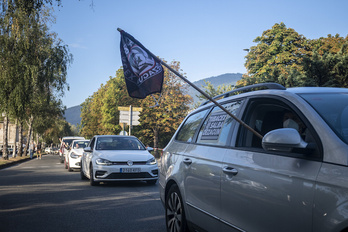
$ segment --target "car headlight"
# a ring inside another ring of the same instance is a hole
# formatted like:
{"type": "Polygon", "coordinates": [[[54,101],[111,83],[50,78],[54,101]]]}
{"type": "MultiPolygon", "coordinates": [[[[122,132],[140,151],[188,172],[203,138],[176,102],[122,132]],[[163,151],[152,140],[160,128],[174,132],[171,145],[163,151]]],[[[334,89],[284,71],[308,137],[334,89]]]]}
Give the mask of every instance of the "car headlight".
{"type": "Polygon", "coordinates": [[[71,158],[75,159],[80,157],[80,156],[73,152],[71,152],[70,155],[71,158]]]}
{"type": "Polygon", "coordinates": [[[112,165],[112,162],[108,160],[100,158],[99,158],[96,160],[96,164],[101,165],[112,165]]]}
{"type": "Polygon", "coordinates": [[[152,158],[151,159],[147,161],[147,165],[153,165],[157,163],[156,159],[154,157],[152,158]]]}

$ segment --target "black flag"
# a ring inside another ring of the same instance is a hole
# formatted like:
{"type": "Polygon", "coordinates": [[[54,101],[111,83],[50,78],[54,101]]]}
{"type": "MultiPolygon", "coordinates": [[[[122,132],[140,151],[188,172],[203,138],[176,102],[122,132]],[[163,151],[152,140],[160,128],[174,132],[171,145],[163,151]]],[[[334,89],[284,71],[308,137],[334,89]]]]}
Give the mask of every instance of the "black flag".
{"type": "Polygon", "coordinates": [[[164,72],[161,62],[158,58],[154,56],[139,42],[130,35],[123,30],[119,30],[121,33],[121,41],[120,45],[121,55],[125,79],[129,96],[134,98],[138,98],[143,99],[148,95],[155,93],[160,93],[162,89],[163,80],[164,72]]]}

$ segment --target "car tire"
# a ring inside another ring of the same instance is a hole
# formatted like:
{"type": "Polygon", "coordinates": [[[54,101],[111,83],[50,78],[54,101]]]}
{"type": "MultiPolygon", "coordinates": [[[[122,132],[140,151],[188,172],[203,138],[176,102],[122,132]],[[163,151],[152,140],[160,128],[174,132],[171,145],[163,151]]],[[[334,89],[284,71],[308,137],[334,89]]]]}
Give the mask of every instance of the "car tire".
{"type": "Polygon", "coordinates": [[[67,164],[68,168],[68,171],[71,172],[74,170],[71,168],[70,167],[70,162],[68,160],[68,166],[67,164]]]}
{"type": "Polygon", "coordinates": [[[182,199],[178,186],[174,184],[170,188],[166,197],[165,206],[165,215],[166,227],[168,232],[172,232],[176,231],[181,232],[185,232],[189,231],[187,225],[183,202],[182,199]]]}
{"type": "Polygon", "coordinates": [[[91,186],[95,186],[99,184],[99,182],[97,182],[94,180],[93,171],[93,167],[91,163],[90,168],[90,184],[91,186]]]}
{"type": "Polygon", "coordinates": [[[87,180],[88,179],[85,175],[82,168],[82,160],[81,163],[80,174],[81,180],[87,180]]]}
{"type": "Polygon", "coordinates": [[[147,184],[151,185],[155,185],[157,181],[158,180],[150,180],[146,181],[147,183],[147,184]]]}

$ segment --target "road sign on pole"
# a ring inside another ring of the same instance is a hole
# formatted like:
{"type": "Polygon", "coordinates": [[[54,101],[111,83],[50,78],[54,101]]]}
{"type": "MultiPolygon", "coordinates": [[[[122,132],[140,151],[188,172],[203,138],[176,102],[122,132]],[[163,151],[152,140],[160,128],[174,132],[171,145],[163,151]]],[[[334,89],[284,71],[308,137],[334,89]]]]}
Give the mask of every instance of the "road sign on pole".
{"type": "Polygon", "coordinates": [[[119,120],[119,124],[124,123],[129,125],[129,135],[131,135],[131,127],[134,126],[138,125],[141,123],[139,122],[140,116],[140,112],[142,109],[143,108],[130,106],[128,107],[118,107],[119,112],[120,110],[119,120]]]}

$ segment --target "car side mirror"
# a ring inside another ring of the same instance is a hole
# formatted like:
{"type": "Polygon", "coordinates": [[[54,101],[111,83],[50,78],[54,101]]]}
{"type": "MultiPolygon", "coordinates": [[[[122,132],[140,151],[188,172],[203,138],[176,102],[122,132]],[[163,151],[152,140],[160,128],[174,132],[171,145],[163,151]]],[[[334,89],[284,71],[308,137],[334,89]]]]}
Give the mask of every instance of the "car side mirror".
{"type": "Polygon", "coordinates": [[[282,128],[280,129],[272,130],[265,135],[262,140],[262,146],[264,150],[269,151],[273,151],[290,152],[294,150],[295,149],[306,149],[308,145],[301,137],[297,130],[296,130],[292,128],[282,128]]]}
{"type": "Polygon", "coordinates": [[[86,147],[82,150],[84,150],[84,152],[92,152],[92,151],[91,147],[86,147]]]}

